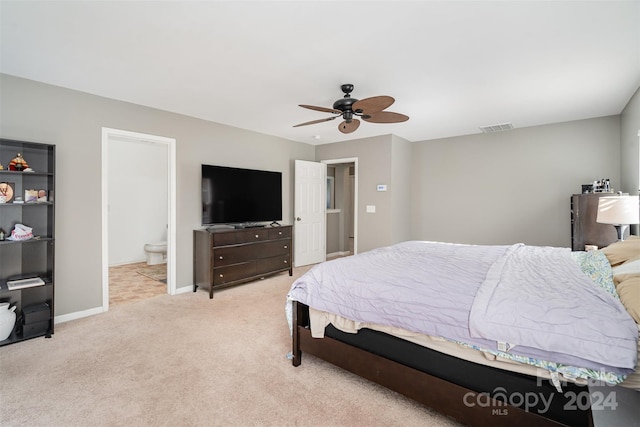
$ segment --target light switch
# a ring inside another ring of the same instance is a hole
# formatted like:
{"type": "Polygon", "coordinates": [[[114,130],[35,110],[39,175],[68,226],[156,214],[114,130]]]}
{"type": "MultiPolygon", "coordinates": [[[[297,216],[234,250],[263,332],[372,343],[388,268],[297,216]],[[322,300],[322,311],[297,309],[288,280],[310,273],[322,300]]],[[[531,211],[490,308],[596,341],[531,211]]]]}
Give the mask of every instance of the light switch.
{"type": "Polygon", "coordinates": [[[366,208],[366,212],[369,213],[375,213],[376,211],[376,206],[374,205],[367,205],[366,208]]]}

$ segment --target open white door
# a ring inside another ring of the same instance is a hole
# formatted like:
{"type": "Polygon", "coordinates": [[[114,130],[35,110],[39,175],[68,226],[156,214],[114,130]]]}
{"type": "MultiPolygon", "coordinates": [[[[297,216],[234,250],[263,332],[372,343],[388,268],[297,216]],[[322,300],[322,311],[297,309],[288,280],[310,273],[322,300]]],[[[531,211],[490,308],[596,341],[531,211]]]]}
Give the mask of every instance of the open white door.
{"type": "Polygon", "coordinates": [[[326,164],[306,161],[295,160],[295,169],[294,228],[294,266],[297,267],[326,261],[326,193],[327,189],[326,176],[327,171],[326,164]]]}

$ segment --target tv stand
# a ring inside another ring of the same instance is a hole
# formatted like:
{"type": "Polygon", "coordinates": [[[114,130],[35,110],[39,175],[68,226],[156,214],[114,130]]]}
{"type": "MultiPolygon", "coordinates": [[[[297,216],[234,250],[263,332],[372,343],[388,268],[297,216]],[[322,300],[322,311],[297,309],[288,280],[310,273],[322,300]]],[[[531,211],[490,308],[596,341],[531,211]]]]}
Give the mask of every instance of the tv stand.
{"type": "Polygon", "coordinates": [[[292,277],[292,226],[288,225],[275,227],[262,225],[260,229],[236,229],[214,228],[194,230],[193,245],[193,291],[196,292],[198,287],[203,286],[209,290],[209,297],[213,298],[214,289],[227,287],[258,279],[287,270],[292,277]]]}

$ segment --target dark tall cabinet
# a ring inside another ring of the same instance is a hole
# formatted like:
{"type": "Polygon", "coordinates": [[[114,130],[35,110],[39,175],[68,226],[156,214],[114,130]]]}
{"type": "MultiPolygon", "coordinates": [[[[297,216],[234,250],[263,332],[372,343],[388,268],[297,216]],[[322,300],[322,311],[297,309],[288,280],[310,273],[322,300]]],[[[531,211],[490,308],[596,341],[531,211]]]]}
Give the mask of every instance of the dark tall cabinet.
{"type": "Polygon", "coordinates": [[[54,330],[54,254],[55,232],[54,222],[55,160],[55,145],[0,139],[0,163],[4,168],[0,173],[0,182],[5,190],[8,184],[11,188],[12,197],[8,200],[5,193],[5,203],[0,203],[0,227],[8,236],[18,223],[32,228],[33,238],[26,240],[0,240],[0,302],[9,302],[11,307],[15,306],[17,320],[13,331],[7,339],[0,341],[0,346],[40,336],[50,336],[54,330]],[[19,152],[32,171],[9,171],[9,163],[16,157],[19,152]],[[35,190],[34,199],[27,198],[26,190],[35,190]],[[17,203],[18,197],[24,202],[17,203]]]}
{"type": "Polygon", "coordinates": [[[609,245],[617,241],[617,234],[616,230],[612,225],[596,223],[599,197],[613,196],[613,193],[590,193],[588,194],[574,194],[571,198],[571,223],[572,251],[585,251],[585,245],[595,245],[601,248],[609,245]]]}

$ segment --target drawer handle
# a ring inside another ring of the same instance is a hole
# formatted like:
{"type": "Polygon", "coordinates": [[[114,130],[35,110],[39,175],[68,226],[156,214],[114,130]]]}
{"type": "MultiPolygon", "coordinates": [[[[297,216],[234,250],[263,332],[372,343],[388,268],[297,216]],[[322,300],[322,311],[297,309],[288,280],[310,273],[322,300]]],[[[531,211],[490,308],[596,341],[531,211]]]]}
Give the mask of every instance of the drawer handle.
{"type": "Polygon", "coordinates": [[[223,258],[223,256],[219,256],[219,259],[222,260],[223,258]]]}
{"type": "Polygon", "coordinates": [[[284,260],[284,263],[286,264],[289,262],[286,260],[284,260]]]}
{"type": "Polygon", "coordinates": [[[282,235],[282,232],[280,231],[277,233],[280,235],[282,235]]]}
{"type": "Polygon", "coordinates": [[[219,277],[222,278],[225,276],[223,274],[219,274],[219,277]]]}
{"type": "Polygon", "coordinates": [[[287,249],[289,247],[286,245],[284,245],[284,249],[287,249]]]}
{"type": "Polygon", "coordinates": [[[259,235],[257,234],[256,233],[255,238],[259,238],[259,235]]]}

